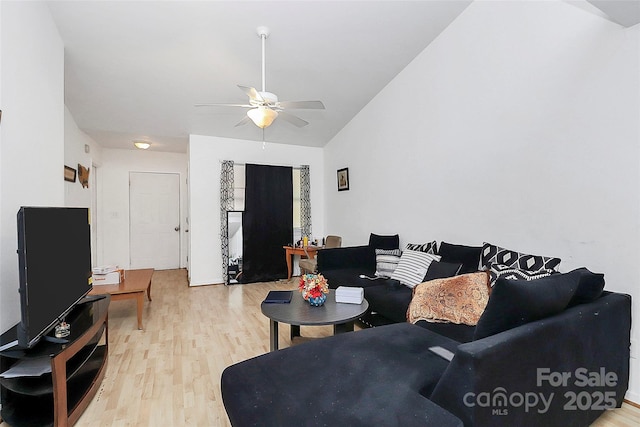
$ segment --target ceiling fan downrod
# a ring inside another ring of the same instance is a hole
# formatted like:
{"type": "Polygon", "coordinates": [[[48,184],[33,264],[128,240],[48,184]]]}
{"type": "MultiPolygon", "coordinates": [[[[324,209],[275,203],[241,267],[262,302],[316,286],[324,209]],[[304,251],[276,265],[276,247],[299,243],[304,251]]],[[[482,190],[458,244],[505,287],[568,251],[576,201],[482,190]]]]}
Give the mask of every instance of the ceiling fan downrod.
{"type": "Polygon", "coordinates": [[[257,35],[261,38],[262,54],[262,92],[266,92],[266,54],[265,50],[266,40],[269,34],[269,30],[266,26],[261,26],[257,28],[257,35]]]}

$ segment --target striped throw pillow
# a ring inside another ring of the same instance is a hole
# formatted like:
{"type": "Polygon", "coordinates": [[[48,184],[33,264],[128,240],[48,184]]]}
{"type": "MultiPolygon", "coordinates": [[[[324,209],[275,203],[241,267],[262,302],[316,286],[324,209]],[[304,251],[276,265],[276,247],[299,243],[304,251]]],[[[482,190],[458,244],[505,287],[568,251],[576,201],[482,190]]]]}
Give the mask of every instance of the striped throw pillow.
{"type": "Polygon", "coordinates": [[[391,277],[397,266],[400,259],[401,253],[400,249],[387,250],[383,249],[375,249],[376,257],[376,276],[381,277],[391,277]]]}
{"type": "Polygon", "coordinates": [[[415,287],[417,284],[422,283],[431,262],[436,261],[440,261],[441,257],[438,255],[429,254],[424,252],[409,250],[404,250],[397,267],[391,276],[391,278],[399,281],[403,284],[411,288],[415,287]]]}

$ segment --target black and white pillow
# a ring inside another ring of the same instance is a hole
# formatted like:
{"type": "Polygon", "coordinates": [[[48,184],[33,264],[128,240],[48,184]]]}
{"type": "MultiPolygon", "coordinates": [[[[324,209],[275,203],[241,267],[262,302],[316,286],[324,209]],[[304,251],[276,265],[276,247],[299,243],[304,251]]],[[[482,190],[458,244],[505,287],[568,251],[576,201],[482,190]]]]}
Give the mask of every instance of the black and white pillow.
{"type": "Polygon", "coordinates": [[[423,252],[410,250],[405,250],[402,253],[397,267],[391,276],[391,278],[399,281],[403,284],[411,288],[415,287],[417,284],[422,283],[431,262],[440,260],[440,256],[423,252]]]}
{"type": "Polygon", "coordinates": [[[425,243],[423,244],[416,244],[410,243],[406,245],[406,250],[410,250],[428,253],[431,254],[436,254],[437,247],[437,243],[434,239],[434,241],[425,243]]]}
{"type": "Polygon", "coordinates": [[[376,259],[376,276],[381,277],[391,277],[397,266],[399,262],[401,254],[401,249],[384,250],[386,249],[375,249],[376,259]]]}
{"type": "Polygon", "coordinates": [[[537,271],[546,269],[555,271],[562,260],[559,258],[526,254],[507,249],[485,242],[483,245],[481,256],[481,263],[484,269],[490,269],[492,264],[498,264],[516,268],[520,270],[533,271],[537,271]]]}
{"type": "Polygon", "coordinates": [[[489,269],[490,275],[490,285],[493,286],[498,278],[503,278],[513,280],[521,280],[530,281],[550,276],[556,272],[551,269],[543,269],[536,271],[521,270],[521,269],[500,264],[491,264],[489,269]]]}

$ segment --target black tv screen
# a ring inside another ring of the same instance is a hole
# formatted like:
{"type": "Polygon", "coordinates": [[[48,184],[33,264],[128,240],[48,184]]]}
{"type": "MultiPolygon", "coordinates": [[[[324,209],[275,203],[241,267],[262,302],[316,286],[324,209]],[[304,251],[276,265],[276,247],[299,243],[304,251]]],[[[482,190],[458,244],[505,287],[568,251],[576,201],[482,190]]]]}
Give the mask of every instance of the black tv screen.
{"type": "Polygon", "coordinates": [[[21,309],[21,319],[18,328],[18,346],[28,349],[34,345],[58,323],[62,321],[71,308],[91,290],[91,257],[89,212],[88,208],[30,207],[21,207],[17,215],[18,232],[19,286],[21,309]]]}

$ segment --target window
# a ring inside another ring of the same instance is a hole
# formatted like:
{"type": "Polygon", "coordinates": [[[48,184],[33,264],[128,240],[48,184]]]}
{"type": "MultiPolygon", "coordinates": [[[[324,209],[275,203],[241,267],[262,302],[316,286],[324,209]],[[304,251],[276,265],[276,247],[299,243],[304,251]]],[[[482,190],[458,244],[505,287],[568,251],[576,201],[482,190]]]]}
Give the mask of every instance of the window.
{"type": "Polygon", "coordinates": [[[245,205],[245,165],[234,164],[234,210],[239,211],[244,211],[245,205]]]}

